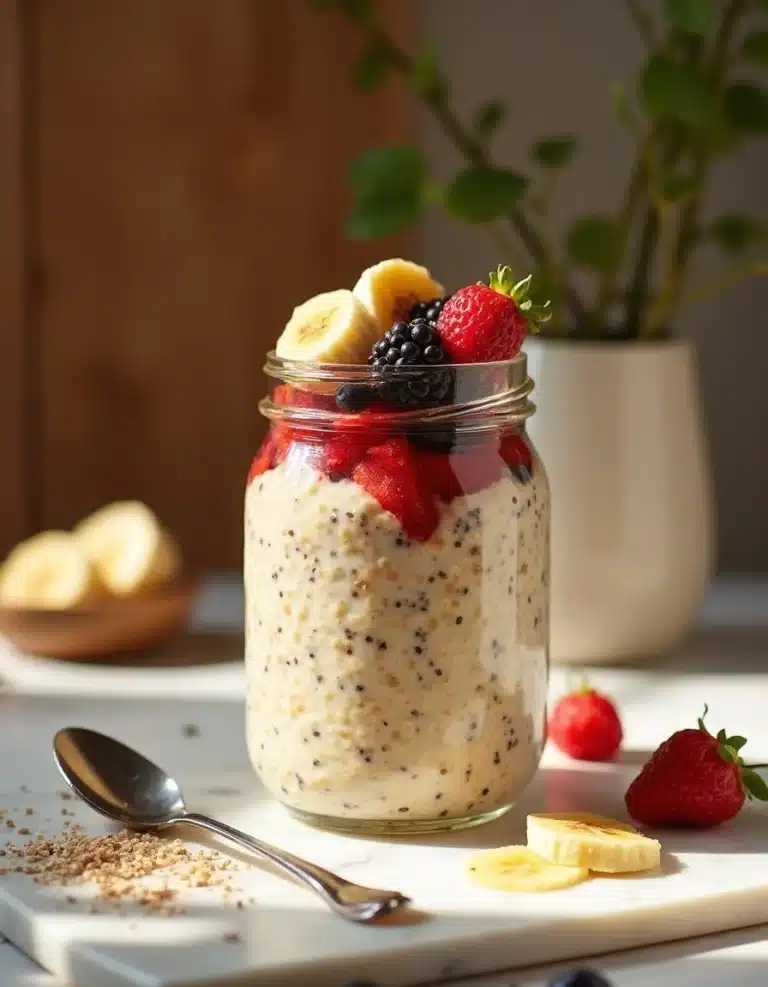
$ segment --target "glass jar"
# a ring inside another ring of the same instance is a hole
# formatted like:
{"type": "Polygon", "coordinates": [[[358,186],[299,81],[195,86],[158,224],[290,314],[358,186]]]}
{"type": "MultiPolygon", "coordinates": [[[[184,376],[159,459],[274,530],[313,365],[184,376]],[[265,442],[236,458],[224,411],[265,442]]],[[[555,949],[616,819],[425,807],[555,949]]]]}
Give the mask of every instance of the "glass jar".
{"type": "Polygon", "coordinates": [[[451,405],[427,410],[393,411],[375,404],[361,413],[341,413],[333,396],[339,387],[372,383],[370,368],[289,363],[270,355],[265,369],[274,386],[259,407],[272,424],[250,471],[245,504],[247,735],[250,758],[266,788],[296,816],[319,826],[357,833],[413,833],[462,828],[496,818],[513,805],[537,769],[544,742],[548,662],[549,559],[549,491],[545,471],[525,431],[525,420],[534,410],[524,354],[506,363],[451,366],[451,405]]]}

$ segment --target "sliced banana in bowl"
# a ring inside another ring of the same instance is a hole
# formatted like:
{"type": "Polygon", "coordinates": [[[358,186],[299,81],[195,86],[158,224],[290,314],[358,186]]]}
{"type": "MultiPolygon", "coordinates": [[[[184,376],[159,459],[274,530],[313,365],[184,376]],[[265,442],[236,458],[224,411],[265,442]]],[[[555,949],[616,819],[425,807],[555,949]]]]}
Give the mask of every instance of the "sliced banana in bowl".
{"type": "Polygon", "coordinates": [[[11,552],[0,569],[0,606],[8,608],[23,608],[41,610],[62,611],[85,607],[104,599],[107,594],[105,587],[87,553],[69,532],[52,530],[39,533],[17,545],[11,552]]]}
{"type": "Polygon", "coordinates": [[[126,500],[112,503],[96,511],[74,527],[73,536],[92,563],[110,594],[118,598],[131,598],[144,594],[154,588],[168,583],[178,576],[181,568],[181,555],[176,542],[147,505],[137,500],[126,500]]]}

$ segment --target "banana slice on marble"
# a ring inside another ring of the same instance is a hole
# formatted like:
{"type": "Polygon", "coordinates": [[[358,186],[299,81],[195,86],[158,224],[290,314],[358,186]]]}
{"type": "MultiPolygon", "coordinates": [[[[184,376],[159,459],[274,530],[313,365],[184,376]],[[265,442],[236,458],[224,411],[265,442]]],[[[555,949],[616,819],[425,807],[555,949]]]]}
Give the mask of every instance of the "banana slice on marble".
{"type": "Polygon", "coordinates": [[[608,873],[628,873],[654,869],[660,865],[661,846],[659,842],[643,835],[627,823],[588,813],[538,813],[527,816],[527,841],[530,849],[552,863],[586,868],[590,871],[608,873]]]}
{"type": "Polygon", "coordinates": [[[106,595],[97,571],[80,544],[67,531],[44,531],[22,542],[13,549],[0,569],[0,604],[7,607],[55,610],[71,610],[96,602],[106,595]]]}
{"type": "Polygon", "coordinates": [[[378,325],[379,334],[384,334],[396,321],[407,321],[411,309],[415,303],[428,301],[444,296],[444,287],[433,279],[428,269],[408,260],[394,258],[379,262],[363,271],[352,292],[371,314],[378,325]]]}
{"type": "Polygon", "coordinates": [[[317,295],[296,307],[283,332],[277,341],[275,350],[280,359],[336,364],[365,364],[372,348],[379,336],[378,327],[366,308],[347,288],[317,295]]]}
{"type": "Polygon", "coordinates": [[[590,872],[584,867],[555,864],[545,859],[526,846],[509,846],[483,851],[472,855],[467,862],[467,874],[472,881],[485,887],[498,890],[525,892],[540,892],[567,888],[582,882],[588,878],[590,872]]]}
{"type": "Polygon", "coordinates": [[[179,573],[181,566],[180,551],[173,537],[165,530],[149,507],[140,501],[118,501],[101,508],[79,523],[74,530],[73,535],[92,562],[111,595],[124,598],[137,596],[174,578],[179,573]]]}

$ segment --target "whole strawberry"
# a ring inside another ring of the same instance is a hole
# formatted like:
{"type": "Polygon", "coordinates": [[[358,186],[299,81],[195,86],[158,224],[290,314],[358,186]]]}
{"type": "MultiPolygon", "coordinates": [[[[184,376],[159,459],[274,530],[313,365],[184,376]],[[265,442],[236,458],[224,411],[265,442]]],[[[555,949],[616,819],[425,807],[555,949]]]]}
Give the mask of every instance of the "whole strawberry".
{"type": "Polygon", "coordinates": [[[767,765],[746,765],[738,753],[747,742],[743,736],[728,737],[723,729],[714,737],[703,724],[708,710],[705,706],[704,715],[698,721],[698,727],[677,731],[658,748],[629,787],[625,796],[626,809],[635,820],[650,826],[713,827],[736,816],[747,798],[768,801],[768,786],[755,769],[767,765]]]}
{"type": "Polygon", "coordinates": [[[548,721],[548,735],[560,750],[575,759],[593,761],[606,761],[612,759],[620,747],[623,734],[620,718],[613,703],[595,690],[585,685],[563,697],[555,704],[548,721]]]}
{"type": "Polygon", "coordinates": [[[534,307],[529,295],[531,276],[515,283],[510,268],[500,265],[496,272],[491,273],[488,286],[482,283],[473,284],[457,290],[445,304],[438,318],[436,326],[445,352],[453,363],[491,362],[512,359],[519,351],[528,332],[533,331],[550,318],[549,303],[534,307]]]}

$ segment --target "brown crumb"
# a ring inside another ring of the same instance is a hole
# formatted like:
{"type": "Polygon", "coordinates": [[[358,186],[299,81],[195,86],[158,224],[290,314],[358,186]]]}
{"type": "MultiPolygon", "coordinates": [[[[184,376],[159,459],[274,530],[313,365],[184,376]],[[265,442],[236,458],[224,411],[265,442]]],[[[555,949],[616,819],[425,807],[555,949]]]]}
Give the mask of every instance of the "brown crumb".
{"type": "Polygon", "coordinates": [[[199,727],[194,724],[185,724],[182,729],[184,736],[189,737],[196,737],[200,736],[200,731],[199,727]]]}
{"type": "Polygon", "coordinates": [[[31,830],[27,827],[20,827],[17,832],[21,835],[31,835],[31,830]]]}
{"type": "Polygon", "coordinates": [[[34,809],[30,807],[26,807],[28,808],[25,808],[25,814],[26,816],[30,816],[34,814],[34,809]]]}
{"type": "Polygon", "coordinates": [[[28,787],[25,785],[21,785],[20,787],[20,791],[24,793],[28,793],[29,791],[28,787]]]}
{"type": "Polygon", "coordinates": [[[15,829],[16,827],[14,820],[10,818],[6,820],[6,827],[11,829],[15,829]]]}
{"type": "Polygon", "coordinates": [[[236,943],[241,941],[241,936],[237,933],[229,933],[224,935],[223,940],[225,942],[232,943],[236,943]]]}
{"type": "MultiPolygon", "coordinates": [[[[56,839],[28,840],[22,848],[7,843],[8,856],[22,858],[25,865],[14,869],[27,873],[37,883],[52,886],[65,886],[75,884],[94,884],[98,888],[98,901],[115,903],[131,901],[146,910],[161,915],[181,914],[184,910],[174,903],[181,887],[231,887],[230,874],[237,869],[231,860],[216,852],[188,850],[179,839],[169,840],[150,833],[137,833],[127,830],[99,837],[87,837],[79,826],[73,826],[56,839]]],[[[99,911],[92,904],[91,913],[99,911]]],[[[66,902],[75,901],[69,895],[66,902]]]]}
{"type": "Polygon", "coordinates": [[[63,800],[68,801],[74,799],[72,793],[66,790],[61,790],[57,792],[59,797],[63,800]]]}

